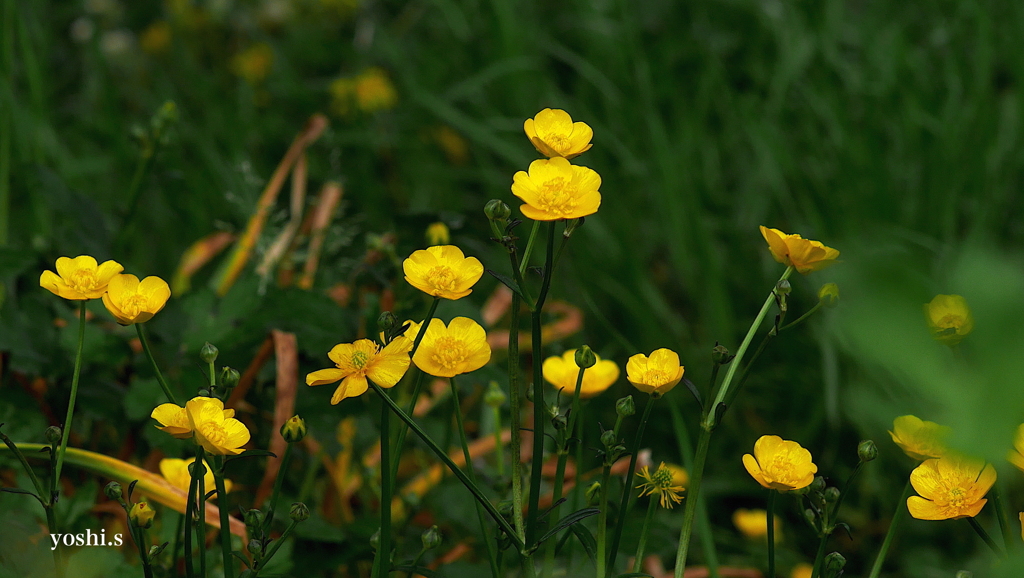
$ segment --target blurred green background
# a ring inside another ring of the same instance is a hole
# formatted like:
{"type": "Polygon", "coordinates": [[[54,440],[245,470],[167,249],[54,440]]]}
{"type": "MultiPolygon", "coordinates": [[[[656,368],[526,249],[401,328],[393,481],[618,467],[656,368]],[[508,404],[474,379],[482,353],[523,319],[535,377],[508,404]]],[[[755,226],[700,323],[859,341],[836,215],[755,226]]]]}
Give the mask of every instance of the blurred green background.
{"type": "MultiPolygon", "coordinates": [[[[714,442],[706,487],[723,564],[762,565],[763,548],[742,540],[729,521],[734,507],[763,507],[763,495],[739,464],[759,434],[773,433],[805,444],[832,483],[842,484],[854,464],[857,440],[872,437],[882,450],[845,503],[854,538],[834,537],[852,575],[867,573],[911,464],[887,439],[892,418],[907,413],[954,425],[961,446],[999,461],[1022,415],[1021,323],[1024,156],[1021,149],[1024,4],[1004,1],[877,2],[741,0],[513,2],[509,0],[168,0],[164,2],[0,0],[0,300],[0,421],[15,440],[34,441],[64,412],[74,350],[73,334],[54,325],[54,318],[73,319],[70,307],[38,288],[37,275],[62,255],[115,259],[133,273],[171,278],[188,246],[214,231],[241,232],[289,143],[313,113],[327,114],[331,126],[308,150],[310,197],[328,180],[343,183],[345,197],[328,231],[316,283],[309,291],[261,282],[250,268],[224,298],[208,287],[223,256],[204,268],[150,325],[159,359],[182,392],[202,381],[196,351],[207,339],[221,347],[223,363],[244,368],[271,327],[297,333],[303,372],[323,367],[326,350],[373,326],[382,290],[394,289],[399,314],[421,318],[427,302],[401,280],[400,260],[425,244],[425,226],[439,220],[450,226],[453,242],[501,273],[508,269],[501,249],[492,243],[482,207],[492,197],[513,203],[511,177],[538,156],[522,133],[523,120],[545,107],[562,108],[594,128],[594,148],[575,161],[602,175],[603,206],[574,236],[556,274],[553,296],[583,310],[585,328],[545,353],[584,343],[621,364],[632,354],[667,346],[680,352],[690,380],[704,388],[715,341],[734,349],[780,271],[756,229],[762,224],[817,239],[842,251],[841,265],[793,281],[792,310],[806,311],[822,282],[839,281],[843,302],[772,344],[714,442]],[[920,307],[938,293],[962,293],[976,311],[978,334],[963,344],[969,367],[952,367],[949,352],[929,339],[920,307]],[[152,120],[167,100],[177,107],[144,173],[139,158],[152,141],[152,120]],[[362,298],[340,307],[326,293],[341,282],[362,298]],[[52,385],[34,398],[35,377],[52,385]]],[[[89,331],[79,436],[82,446],[137,461],[154,450],[181,452],[148,428],[148,409],[158,400],[148,363],[125,345],[134,332],[108,327],[89,331]]],[[[907,523],[887,566],[887,576],[951,576],[958,568],[988,568],[991,555],[962,522],[907,523]]],[[[329,443],[339,416],[365,414],[365,402],[326,406],[330,391],[300,389],[297,408],[329,443]]],[[[782,568],[813,557],[815,540],[794,502],[787,513],[782,568]]],[[[367,556],[372,519],[331,539],[360,546],[327,555],[307,570],[322,573],[367,556]]],[[[682,461],[666,403],[647,431],[655,460],[682,461]]],[[[650,547],[670,564],[681,511],[661,516],[650,547]]],[[[286,185],[255,248],[257,261],[290,218],[286,185]]],[[[442,306],[441,316],[473,315],[498,283],[487,276],[467,301],[442,306]]],[[[998,461],[1013,519],[1024,506],[1023,477],[998,461]]],[[[36,513],[18,496],[1,495],[0,508],[28,528],[36,513]]],[[[266,410],[273,404],[273,371],[266,370],[249,402],[266,410]]],[[[699,410],[682,388],[672,395],[694,436],[699,410]]],[[[606,424],[615,398],[631,392],[625,380],[592,405],[606,424]]],[[[447,577],[477,571],[479,560],[449,567],[447,577]]],[[[295,546],[315,553],[324,545],[310,534],[295,546]]],[[[72,523],[91,528],[87,500],[72,523]]],[[[285,487],[297,496],[304,471],[298,470],[285,487]]],[[[994,515],[987,509],[982,521],[996,534],[994,515]]],[[[476,381],[501,376],[494,368],[476,381]]]]}

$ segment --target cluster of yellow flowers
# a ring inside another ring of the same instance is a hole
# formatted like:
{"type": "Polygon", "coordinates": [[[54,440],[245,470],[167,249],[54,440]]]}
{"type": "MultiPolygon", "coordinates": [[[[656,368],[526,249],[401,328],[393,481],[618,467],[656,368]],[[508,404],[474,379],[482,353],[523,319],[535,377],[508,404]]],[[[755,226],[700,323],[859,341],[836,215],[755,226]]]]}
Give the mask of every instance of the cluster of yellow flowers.
{"type": "Polygon", "coordinates": [[[56,261],[56,273],[47,269],[40,275],[40,286],[65,299],[72,300],[87,300],[100,298],[107,309],[122,326],[148,321],[165,306],[171,294],[168,284],[159,277],[151,276],[140,281],[135,275],[122,274],[123,266],[111,259],[99,265],[92,256],[79,256],[75,258],[61,257],[56,261]]]}

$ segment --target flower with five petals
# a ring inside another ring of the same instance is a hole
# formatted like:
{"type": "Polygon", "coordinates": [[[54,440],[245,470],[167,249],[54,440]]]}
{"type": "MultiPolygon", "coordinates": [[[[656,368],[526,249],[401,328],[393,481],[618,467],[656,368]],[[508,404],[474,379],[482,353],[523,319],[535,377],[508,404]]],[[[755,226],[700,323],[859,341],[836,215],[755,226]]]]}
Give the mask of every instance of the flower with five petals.
{"type": "Polygon", "coordinates": [[[654,351],[649,357],[643,354],[637,354],[629,358],[626,365],[627,379],[634,387],[643,392],[659,396],[663,395],[675,387],[682,378],[684,371],[684,367],[680,365],[678,354],[671,350],[663,348],[654,351]]]}
{"type": "Polygon", "coordinates": [[[524,124],[524,131],[537,150],[542,154],[550,158],[556,157],[573,158],[590,149],[592,145],[593,131],[585,122],[573,122],[571,116],[563,110],[546,108],[537,114],[535,118],[527,119],[524,124]]]}
{"type": "Polygon", "coordinates": [[[402,263],[406,281],[416,288],[434,297],[456,300],[470,294],[473,286],[483,275],[483,267],[479,260],[474,257],[466,257],[458,247],[453,245],[442,245],[416,251],[402,263]]]}
{"type": "Polygon", "coordinates": [[[520,207],[522,214],[530,219],[538,221],[550,221],[583,217],[596,213],[601,203],[601,195],[599,190],[601,179],[598,173],[589,168],[570,164],[565,158],[557,157],[548,160],[542,159],[531,162],[528,172],[520,171],[515,174],[511,189],[514,194],[526,203],[520,207]]]}
{"type": "Polygon", "coordinates": [[[341,381],[331,399],[331,404],[335,405],[344,399],[361,395],[368,390],[367,377],[379,386],[389,388],[395,386],[405,374],[410,364],[409,352],[414,342],[404,336],[398,336],[383,348],[369,339],[362,339],[350,344],[338,344],[328,352],[328,357],[336,364],[335,368],[322,369],[308,374],[306,378],[307,385],[313,386],[327,384],[341,381]]]}
{"type": "Polygon", "coordinates": [[[126,325],[148,321],[164,307],[171,294],[168,284],[161,278],[154,276],[150,276],[140,281],[135,275],[127,274],[120,274],[113,277],[108,284],[107,292],[102,295],[103,302],[108,311],[113,315],[119,324],[126,325]]]}
{"type": "Polygon", "coordinates": [[[57,259],[56,264],[57,273],[47,270],[40,275],[40,286],[61,297],[70,300],[84,300],[101,298],[107,288],[108,284],[114,276],[123,271],[123,267],[111,259],[99,265],[94,257],[82,255],[75,258],[61,257],[57,259]]]}
{"type": "Polygon", "coordinates": [[[764,435],[755,442],[753,455],[745,454],[742,458],[743,465],[751,476],[763,487],[783,492],[803,488],[811,484],[818,467],[813,463],[811,453],[796,442],[785,440],[778,436],[764,435]]]}
{"type": "Polygon", "coordinates": [[[413,357],[413,361],[420,370],[436,377],[450,377],[474,371],[484,366],[490,360],[491,352],[484,329],[474,320],[464,317],[456,317],[447,325],[439,319],[435,318],[431,320],[413,357]]]}
{"type": "Polygon", "coordinates": [[[909,497],[907,501],[908,512],[915,518],[926,520],[940,520],[973,517],[979,513],[987,501],[984,497],[996,481],[996,472],[992,465],[983,461],[957,454],[950,453],[940,458],[926,460],[911,472],[910,479],[912,485],[919,495],[909,497]]]}
{"type": "Polygon", "coordinates": [[[794,267],[798,272],[804,274],[822,269],[835,263],[840,253],[835,249],[828,247],[817,241],[804,239],[798,234],[787,234],[777,229],[773,229],[761,226],[760,231],[767,242],[773,258],[779,263],[794,267]]]}

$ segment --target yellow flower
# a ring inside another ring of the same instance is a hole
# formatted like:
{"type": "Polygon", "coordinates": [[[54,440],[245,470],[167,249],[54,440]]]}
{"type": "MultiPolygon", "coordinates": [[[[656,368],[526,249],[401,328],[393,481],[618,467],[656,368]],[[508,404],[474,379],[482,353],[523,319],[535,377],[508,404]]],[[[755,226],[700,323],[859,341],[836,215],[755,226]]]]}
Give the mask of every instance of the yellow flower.
{"type": "Polygon", "coordinates": [[[244,424],[238,420],[228,416],[220,399],[199,396],[194,398],[186,403],[186,410],[189,422],[197,443],[201,445],[207,452],[216,455],[232,455],[242,453],[244,445],[250,440],[250,433],[244,424]]]}
{"type": "Polygon", "coordinates": [[[955,345],[973,330],[973,317],[965,299],[959,295],[936,295],[933,300],[924,306],[925,314],[928,325],[934,339],[947,345],[955,345]]]}
{"type": "Polygon", "coordinates": [[[441,222],[435,222],[428,226],[426,232],[427,241],[429,246],[446,245],[450,243],[450,234],[449,229],[445,223],[441,222]]]}
{"type": "Polygon", "coordinates": [[[680,365],[678,354],[668,349],[663,348],[653,351],[649,358],[643,354],[637,354],[629,358],[626,366],[627,378],[630,383],[640,391],[651,394],[663,395],[675,387],[682,378],[684,371],[684,367],[680,365]]]}
{"type": "Polygon", "coordinates": [[[418,289],[432,296],[453,300],[464,297],[472,292],[472,286],[482,277],[483,267],[479,260],[474,257],[465,257],[461,249],[453,245],[431,247],[413,252],[403,263],[405,280],[418,289]]]}
{"type": "Polygon", "coordinates": [[[109,260],[99,266],[92,256],[79,256],[73,259],[66,257],[57,258],[56,265],[57,273],[47,270],[40,275],[40,286],[63,298],[71,300],[84,300],[101,298],[112,278],[123,270],[122,266],[115,261],[109,260]]]}
{"type": "Polygon", "coordinates": [[[103,302],[108,311],[114,316],[119,324],[126,325],[148,321],[164,307],[171,294],[168,284],[160,278],[155,276],[148,276],[140,282],[136,275],[126,274],[119,274],[112,278],[109,283],[107,292],[102,295],[103,302]]]}
{"type": "Polygon", "coordinates": [[[147,529],[152,526],[152,523],[155,516],[155,511],[150,508],[147,502],[138,502],[132,506],[129,512],[129,517],[134,524],[138,527],[147,529]]]}
{"type": "Polygon", "coordinates": [[[791,570],[790,578],[812,578],[813,572],[813,566],[807,563],[799,563],[791,570]]]}
{"type": "MultiPolygon", "coordinates": [[[[193,432],[186,408],[177,405],[172,403],[166,403],[158,406],[151,413],[151,417],[161,423],[163,427],[157,428],[179,439],[187,439],[193,437],[193,432]]],[[[235,412],[232,408],[223,410],[224,418],[233,418],[235,412]]]]}
{"type": "Polygon", "coordinates": [[[354,92],[357,105],[364,112],[370,113],[380,110],[385,110],[393,108],[397,102],[397,94],[394,86],[384,70],[378,67],[371,67],[359,74],[355,79],[354,92]]]}
{"type": "Polygon", "coordinates": [[[744,466],[752,477],[763,487],[783,492],[803,488],[811,484],[818,467],[813,463],[810,452],[796,442],[784,440],[780,436],[766,435],[758,439],[754,447],[754,454],[745,454],[742,459],[744,466]]]}
{"type": "Polygon", "coordinates": [[[680,494],[685,490],[684,486],[676,483],[676,476],[672,469],[667,467],[663,461],[657,470],[651,475],[648,466],[644,466],[638,475],[645,481],[636,488],[642,488],[640,496],[659,494],[660,500],[660,506],[670,509],[676,504],[681,503],[683,498],[680,494]]]}
{"type": "Polygon", "coordinates": [[[770,229],[764,226],[760,226],[760,230],[763,236],[768,243],[770,251],[777,262],[792,266],[799,272],[803,274],[820,270],[835,263],[839,255],[839,251],[824,245],[817,241],[804,239],[798,234],[787,234],[777,229],[770,229]]]}
{"type": "Polygon", "coordinates": [[[954,519],[977,516],[987,501],[984,497],[996,480],[996,473],[992,465],[979,460],[956,454],[948,454],[944,457],[926,460],[911,472],[910,479],[911,483],[919,495],[909,497],[907,501],[908,512],[915,518],[926,520],[954,519]]]}
{"type": "Polygon", "coordinates": [[[1009,451],[1007,458],[1015,467],[1024,471],[1024,423],[1016,429],[1014,440],[1014,449],[1009,451]]]}
{"type": "MultiPolygon", "coordinates": [[[[159,466],[161,475],[170,483],[176,487],[186,492],[188,491],[191,478],[188,468],[195,460],[195,457],[187,459],[165,458],[160,461],[159,466]]],[[[204,481],[205,487],[208,491],[215,488],[215,480],[209,463],[204,461],[206,467],[206,471],[204,475],[204,481]]],[[[234,483],[230,480],[225,480],[225,492],[230,492],[234,483]]]]}
{"type": "Polygon", "coordinates": [[[565,158],[556,157],[549,160],[537,160],[530,163],[529,172],[520,171],[515,174],[511,189],[514,194],[526,203],[519,208],[527,218],[540,221],[547,221],[578,218],[596,213],[601,203],[601,195],[599,190],[601,179],[598,173],[589,168],[570,164],[565,158]]]}
{"type": "MultiPolygon", "coordinates": [[[[751,539],[766,538],[767,534],[767,514],[766,510],[760,509],[738,509],[733,513],[732,520],[737,529],[746,537],[751,539]]],[[[780,519],[774,518],[775,534],[775,542],[781,541],[780,523],[780,519]]]]}
{"type": "Polygon", "coordinates": [[[671,472],[673,485],[682,486],[685,488],[689,482],[689,475],[684,467],[673,464],[664,464],[664,466],[671,472]]]}
{"type": "Polygon", "coordinates": [[[944,441],[951,431],[949,427],[940,425],[934,422],[922,420],[913,415],[899,416],[893,421],[893,430],[889,431],[892,440],[912,459],[923,461],[928,459],[941,457],[948,452],[944,441]]]}
{"type": "Polygon", "coordinates": [[[476,322],[466,317],[456,317],[446,326],[440,319],[432,318],[412,360],[417,367],[426,373],[438,377],[451,377],[476,370],[484,366],[490,360],[491,350],[486,338],[486,331],[476,322]]]}
{"type": "Polygon", "coordinates": [[[234,73],[250,84],[255,85],[261,83],[268,75],[272,67],[274,56],[271,47],[265,43],[257,43],[236,54],[232,60],[232,68],[234,73]]]}
{"type": "Polygon", "coordinates": [[[166,21],[162,20],[158,20],[145,29],[141,35],[139,43],[142,50],[150,54],[162,54],[169,48],[172,38],[172,30],[170,24],[166,21]]]}
{"type": "Polygon", "coordinates": [[[535,118],[527,119],[524,124],[524,131],[535,147],[540,153],[548,157],[563,157],[567,159],[573,158],[590,149],[593,130],[584,122],[573,122],[569,114],[563,110],[546,108],[538,113],[535,118]]]}
{"type": "MultiPolygon", "coordinates": [[[[543,362],[542,369],[544,378],[563,394],[572,396],[575,391],[579,368],[575,360],[576,349],[567,350],[561,357],[556,356],[550,357],[543,362]]],[[[596,396],[610,387],[618,378],[620,374],[620,369],[613,361],[603,360],[595,354],[598,363],[584,371],[582,384],[580,390],[580,398],[584,399],[596,396]]]]}
{"type": "Polygon", "coordinates": [[[369,339],[362,339],[350,344],[338,344],[328,352],[328,357],[336,364],[336,368],[323,369],[310,373],[305,377],[307,385],[313,386],[333,383],[342,380],[330,400],[333,406],[344,399],[360,395],[368,391],[367,377],[379,386],[387,388],[395,386],[405,374],[410,364],[409,353],[413,342],[404,336],[399,336],[383,348],[369,339]]]}

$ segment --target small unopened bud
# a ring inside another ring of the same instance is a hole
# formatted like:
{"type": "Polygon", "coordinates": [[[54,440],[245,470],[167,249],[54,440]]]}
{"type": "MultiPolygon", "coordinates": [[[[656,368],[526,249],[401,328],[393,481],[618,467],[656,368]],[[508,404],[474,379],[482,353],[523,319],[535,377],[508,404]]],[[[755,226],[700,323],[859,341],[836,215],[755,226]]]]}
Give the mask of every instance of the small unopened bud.
{"type": "Polygon", "coordinates": [[[834,578],[841,575],[846,563],[846,558],[837,552],[832,552],[825,556],[824,561],[824,576],[830,578],[834,578]]]}
{"type": "Polygon", "coordinates": [[[230,389],[236,386],[240,379],[240,373],[235,369],[226,366],[222,368],[220,376],[220,383],[223,388],[230,389]]]}
{"type": "Polygon", "coordinates": [[[600,501],[601,486],[600,482],[595,482],[585,491],[585,498],[588,506],[596,506],[600,501]]]}
{"type": "Polygon", "coordinates": [[[62,429],[57,426],[48,426],[45,431],[45,440],[51,444],[55,444],[60,442],[62,437],[62,429]]]}
{"type": "Polygon", "coordinates": [[[256,539],[251,539],[248,544],[247,548],[250,553],[257,559],[261,558],[263,553],[263,544],[262,540],[256,539]]]}
{"type": "Polygon", "coordinates": [[[495,408],[499,408],[504,405],[507,400],[507,396],[496,381],[491,381],[487,391],[484,396],[484,402],[490,407],[495,408]]]}
{"type": "Polygon", "coordinates": [[[877,458],[878,452],[876,444],[871,440],[862,440],[858,446],[858,456],[861,462],[869,462],[877,458]]]}
{"type": "Polygon", "coordinates": [[[285,441],[289,443],[298,443],[307,435],[307,427],[305,421],[297,415],[295,415],[287,420],[282,426],[280,432],[285,441]]]}
{"type": "Polygon", "coordinates": [[[207,364],[215,362],[219,354],[218,348],[207,341],[202,347],[200,351],[200,358],[207,364]]]}
{"type": "Polygon", "coordinates": [[[450,242],[450,234],[448,226],[442,222],[435,222],[428,226],[426,230],[426,238],[429,246],[448,245],[450,242]]]}
{"type": "Polygon", "coordinates": [[[723,365],[729,363],[732,358],[730,351],[724,346],[716,344],[712,351],[712,361],[717,365],[723,365]]]}
{"type": "Polygon", "coordinates": [[[825,482],[824,478],[820,476],[815,476],[810,486],[810,491],[813,492],[818,493],[822,492],[825,488],[825,482]]]}
{"type": "Polygon", "coordinates": [[[379,316],[377,321],[378,329],[386,335],[388,335],[399,323],[398,319],[391,311],[384,311],[379,316]]]}
{"type": "Polygon", "coordinates": [[[104,487],[104,492],[108,499],[115,500],[120,500],[123,495],[123,489],[121,484],[115,481],[111,481],[104,487]]]}
{"type": "Polygon", "coordinates": [[[826,283],[819,289],[818,294],[819,301],[822,306],[830,308],[837,306],[840,298],[839,289],[837,283],[826,283]]]}
{"type": "Polygon", "coordinates": [[[840,490],[836,487],[829,487],[824,490],[823,496],[826,503],[835,503],[839,499],[841,494],[840,490]]]}
{"type": "Polygon", "coordinates": [[[810,508],[806,508],[803,513],[805,520],[813,527],[816,523],[817,516],[814,510],[810,508]]]}
{"type": "Polygon", "coordinates": [[[566,239],[570,238],[574,231],[583,225],[585,221],[585,217],[580,217],[576,219],[570,219],[566,221],[565,228],[563,232],[563,238],[566,239]]]}
{"type": "Polygon", "coordinates": [[[433,525],[421,534],[421,539],[424,550],[429,550],[438,547],[442,541],[442,537],[437,525],[433,525]]]}
{"type": "Polygon", "coordinates": [[[252,528],[262,528],[265,520],[265,515],[261,510],[255,509],[250,509],[244,513],[244,522],[247,527],[252,528]]]}
{"type": "Polygon", "coordinates": [[[790,294],[792,290],[791,283],[787,279],[783,279],[778,281],[775,288],[775,292],[779,295],[786,296],[790,294]]]}
{"type": "Polygon", "coordinates": [[[535,402],[534,401],[534,394],[533,389],[532,387],[528,387],[525,392],[525,396],[527,401],[531,403],[535,402]]]}
{"type": "Polygon", "coordinates": [[[138,502],[129,510],[129,517],[136,526],[145,529],[151,528],[155,515],[155,511],[150,508],[147,502],[138,502]]]}
{"type": "Polygon", "coordinates": [[[619,399],[616,403],[616,412],[618,416],[625,417],[634,415],[636,411],[635,404],[631,395],[619,399]]]}
{"type": "Polygon", "coordinates": [[[606,448],[610,448],[616,444],[616,436],[614,430],[607,430],[602,433],[600,438],[602,443],[606,448]]]}
{"type": "Polygon", "coordinates": [[[310,513],[308,508],[303,502],[297,502],[292,504],[289,513],[290,518],[294,521],[301,522],[309,518],[310,513]]]}
{"type": "Polygon", "coordinates": [[[187,465],[187,470],[190,476],[197,478],[205,476],[207,470],[206,466],[204,462],[193,461],[187,465]]]}
{"type": "Polygon", "coordinates": [[[511,209],[507,204],[500,200],[496,199],[492,199],[486,203],[484,210],[486,217],[493,221],[506,221],[511,214],[511,209]]]}
{"type": "Polygon", "coordinates": [[[210,390],[206,388],[202,388],[197,391],[197,395],[201,397],[210,397],[211,393],[210,390]]]}
{"type": "Polygon", "coordinates": [[[557,432],[566,428],[568,424],[568,420],[564,414],[559,413],[551,418],[551,422],[553,427],[557,432]]]}
{"type": "Polygon", "coordinates": [[[151,558],[160,554],[169,543],[165,542],[160,545],[152,545],[149,550],[149,554],[150,558],[151,558]]]}
{"type": "Polygon", "coordinates": [[[375,552],[380,548],[381,531],[379,527],[371,536],[369,540],[371,547],[375,552]]]}
{"type": "Polygon", "coordinates": [[[499,514],[508,519],[512,518],[514,507],[513,501],[509,500],[504,500],[498,503],[498,510],[499,514]]]}
{"type": "Polygon", "coordinates": [[[584,345],[575,351],[575,362],[578,367],[585,369],[593,367],[597,362],[597,356],[588,345],[584,345]]]}

